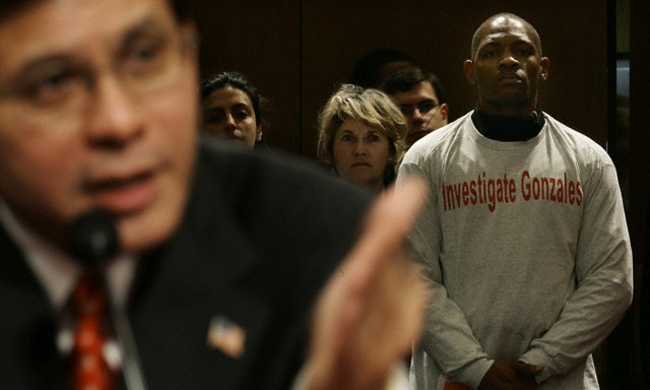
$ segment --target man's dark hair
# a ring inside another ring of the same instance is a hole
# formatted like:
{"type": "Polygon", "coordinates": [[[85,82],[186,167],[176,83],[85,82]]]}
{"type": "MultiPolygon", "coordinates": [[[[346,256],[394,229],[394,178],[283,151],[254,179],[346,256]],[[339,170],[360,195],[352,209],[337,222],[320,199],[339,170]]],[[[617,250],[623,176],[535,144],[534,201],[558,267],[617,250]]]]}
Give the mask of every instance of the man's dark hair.
{"type": "Polygon", "coordinates": [[[9,0],[0,1],[0,22],[26,8],[37,3],[43,0],[17,0],[13,1],[9,0]]]}
{"type": "Polygon", "coordinates": [[[387,94],[392,95],[397,92],[406,92],[412,89],[413,87],[422,82],[429,82],[432,86],[435,93],[438,99],[439,104],[445,103],[446,101],[441,81],[436,75],[426,70],[419,68],[409,68],[397,72],[394,74],[382,84],[381,89],[387,94]]]}
{"type": "Polygon", "coordinates": [[[381,77],[380,70],[386,65],[393,62],[399,62],[403,61],[416,63],[415,59],[404,53],[394,49],[385,48],[374,50],[363,55],[355,64],[352,71],[351,83],[366,88],[371,88],[381,83],[381,77]]]}
{"type": "MultiPolygon", "coordinates": [[[[45,0],[0,0],[0,22],[13,15],[45,0]]],[[[185,0],[168,0],[169,3],[176,17],[179,22],[189,20],[191,12],[190,11],[189,1],[185,0]]]]}
{"type": "Polygon", "coordinates": [[[177,21],[187,21],[192,18],[190,17],[191,13],[189,3],[192,3],[187,0],[168,0],[176,17],[177,21]]]}

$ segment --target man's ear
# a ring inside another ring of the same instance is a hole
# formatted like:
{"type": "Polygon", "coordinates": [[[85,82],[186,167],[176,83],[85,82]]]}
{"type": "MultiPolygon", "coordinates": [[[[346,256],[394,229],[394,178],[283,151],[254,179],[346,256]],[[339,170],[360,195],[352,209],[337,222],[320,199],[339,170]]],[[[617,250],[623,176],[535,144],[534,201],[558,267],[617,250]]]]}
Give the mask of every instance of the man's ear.
{"type": "Polygon", "coordinates": [[[199,34],[196,26],[194,22],[187,21],[180,24],[181,33],[185,41],[184,43],[190,51],[192,55],[192,57],[198,61],[198,56],[200,40],[199,34]]]}
{"type": "Polygon", "coordinates": [[[540,77],[545,81],[548,77],[550,69],[550,59],[546,57],[542,57],[540,62],[540,66],[541,70],[540,77]]]}
{"type": "Polygon", "coordinates": [[[440,108],[439,111],[443,119],[444,124],[446,124],[448,123],[449,111],[449,106],[446,104],[448,103],[443,103],[440,108]]]}
{"type": "Polygon", "coordinates": [[[463,64],[463,68],[465,75],[466,78],[470,84],[475,85],[477,84],[475,75],[474,64],[472,60],[466,60],[463,64]]]}
{"type": "Polygon", "coordinates": [[[260,142],[262,140],[263,132],[263,127],[261,124],[257,126],[256,137],[256,142],[260,142]]]}

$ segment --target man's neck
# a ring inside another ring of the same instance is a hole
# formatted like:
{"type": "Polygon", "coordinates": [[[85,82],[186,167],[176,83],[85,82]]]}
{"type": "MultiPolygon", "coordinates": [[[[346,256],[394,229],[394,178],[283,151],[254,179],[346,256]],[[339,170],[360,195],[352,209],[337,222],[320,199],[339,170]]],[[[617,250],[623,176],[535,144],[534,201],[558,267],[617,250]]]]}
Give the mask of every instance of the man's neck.
{"type": "Polygon", "coordinates": [[[524,117],[534,111],[535,111],[539,104],[538,105],[537,99],[517,102],[508,102],[501,104],[492,102],[482,98],[478,100],[482,111],[487,114],[498,117],[510,117],[515,118],[520,117],[524,117]]]}
{"type": "Polygon", "coordinates": [[[533,110],[522,116],[513,116],[491,115],[482,110],[482,106],[478,103],[471,117],[474,124],[478,131],[483,135],[488,138],[499,141],[512,142],[518,142],[525,141],[534,137],[540,132],[545,122],[544,116],[540,106],[533,110]]]}
{"type": "MultiPolygon", "coordinates": [[[[74,283],[83,271],[83,267],[67,253],[25,225],[12,211],[0,196],[0,225],[4,226],[8,234],[20,249],[26,261],[45,290],[55,310],[61,309],[67,300],[74,283]]],[[[110,289],[115,301],[120,306],[125,304],[135,271],[137,256],[124,254],[116,257],[107,262],[107,271],[109,279],[110,289]]]]}

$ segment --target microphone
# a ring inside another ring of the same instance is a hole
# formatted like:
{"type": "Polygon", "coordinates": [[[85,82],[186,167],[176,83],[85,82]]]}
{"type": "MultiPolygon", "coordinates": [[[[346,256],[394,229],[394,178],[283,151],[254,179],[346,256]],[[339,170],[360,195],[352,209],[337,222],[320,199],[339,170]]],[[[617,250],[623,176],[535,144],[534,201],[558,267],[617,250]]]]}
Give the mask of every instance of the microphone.
{"type": "Polygon", "coordinates": [[[110,216],[99,210],[92,210],[84,213],[75,219],[68,228],[66,238],[68,250],[78,259],[86,265],[91,267],[104,274],[105,262],[117,252],[118,244],[118,234],[110,216]]]}
{"type": "Polygon", "coordinates": [[[110,307],[111,317],[116,334],[117,341],[122,352],[122,369],[127,389],[132,390],[147,390],[146,385],[131,327],[127,316],[108,289],[108,275],[106,269],[108,260],[117,253],[119,240],[117,231],[109,214],[99,210],[91,210],[80,215],[72,221],[66,232],[66,243],[68,251],[76,257],[84,266],[89,267],[98,273],[101,277],[110,307]]]}

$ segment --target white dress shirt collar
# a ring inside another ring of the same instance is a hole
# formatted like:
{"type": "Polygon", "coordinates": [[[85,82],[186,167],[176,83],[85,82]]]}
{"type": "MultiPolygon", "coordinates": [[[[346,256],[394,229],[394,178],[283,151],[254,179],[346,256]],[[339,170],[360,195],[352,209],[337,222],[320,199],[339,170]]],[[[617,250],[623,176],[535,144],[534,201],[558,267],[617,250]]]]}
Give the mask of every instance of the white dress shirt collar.
{"type": "MultiPolygon", "coordinates": [[[[70,256],[38,235],[18,220],[4,200],[0,197],[0,222],[6,229],[9,235],[21,249],[28,263],[43,287],[53,307],[57,311],[62,310],[76,282],[83,272],[83,267],[70,256]]],[[[115,303],[122,308],[125,303],[135,272],[135,255],[120,255],[110,261],[107,268],[109,288],[115,303]]]]}

